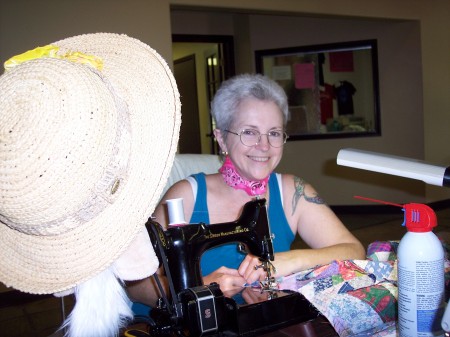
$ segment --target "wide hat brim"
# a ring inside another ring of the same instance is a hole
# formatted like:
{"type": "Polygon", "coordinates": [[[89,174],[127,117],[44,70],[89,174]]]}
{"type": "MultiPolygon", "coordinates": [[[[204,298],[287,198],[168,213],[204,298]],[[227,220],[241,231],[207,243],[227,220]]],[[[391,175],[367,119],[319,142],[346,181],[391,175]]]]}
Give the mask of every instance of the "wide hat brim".
{"type": "MultiPolygon", "coordinates": [[[[141,230],[155,209],[170,172],[177,146],[181,119],[179,95],[174,77],[166,63],[157,52],[142,42],[124,35],[105,33],[98,33],[72,37],[53,43],[60,48],[97,56],[103,60],[103,69],[99,72],[111,86],[120,100],[124,102],[129,113],[130,133],[130,151],[127,164],[126,178],[121,183],[119,196],[86,223],[59,234],[46,235],[23,232],[1,223],[0,228],[0,282],[22,291],[39,294],[60,292],[71,288],[89,279],[109,267],[129,246],[132,241],[141,230]]],[[[8,175],[15,178],[14,168],[5,159],[4,164],[0,163],[0,190],[17,186],[18,192],[13,195],[19,199],[21,195],[27,195],[27,184],[12,181],[8,175]]],[[[14,94],[14,87],[10,92],[0,93],[0,103],[3,107],[14,94]]],[[[47,166],[50,170],[59,170],[60,161],[49,156],[47,166]]],[[[40,191],[35,200],[38,204],[41,198],[52,199],[40,191]]],[[[61,195],[76,195],[77,190],[72,187],[61,195]]],[[[10,132],[0,125],[0,138],[10,132]]],[[[82,172],[76,179],[88,179],[88,173],[82,172]]],[[[74,148],[81,145],[82,139],[71,144],[74,148]]],[[[60,189],[67,188],[62,180],[60,189]]],[[[28,153],[33,158],[32,146],[28,153]]],[[[49,131],[47,139],[53,137],[49,131]]],[[[36,156],[35,161],[42,160],[36,156]]]]}

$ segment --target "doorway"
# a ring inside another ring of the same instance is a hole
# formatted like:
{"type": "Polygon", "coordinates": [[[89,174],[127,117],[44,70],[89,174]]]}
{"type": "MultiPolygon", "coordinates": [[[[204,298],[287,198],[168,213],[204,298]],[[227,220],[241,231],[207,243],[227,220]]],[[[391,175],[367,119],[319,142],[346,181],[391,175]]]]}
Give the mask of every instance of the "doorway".
{"type": "Polygon", "coordinates": [[[176,79],[182,105],[182,123],[180,129],[180,139],[178,147],[178,153],[202,153],[199,114],[198,103],[196,69],[196,64],[195,55],[192,54],[174,61],[174,75],[176,79]],[[180,141],[183,140],[190,140],[188,141],[180,141]]]}
{"type": "Polygon", "coordinates": [[[179,153],[195,153],[218,154],[218,147],[214,139],[212,131],[215,126],[210,114],[210,102],[222,82],[235,74],[233,36],[192,35],[172,35],[173,60],[175,69],[174,73],[181,95],[182,111],[182,121],[179,144],[179,153]]]}

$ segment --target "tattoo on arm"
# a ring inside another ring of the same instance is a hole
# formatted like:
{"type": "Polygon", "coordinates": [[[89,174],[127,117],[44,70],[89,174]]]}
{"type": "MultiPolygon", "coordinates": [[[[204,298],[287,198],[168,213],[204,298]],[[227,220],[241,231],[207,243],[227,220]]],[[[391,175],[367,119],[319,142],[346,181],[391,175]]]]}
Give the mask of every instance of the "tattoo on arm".
{"type": "Polygon", "coordinates": [[[302,196],[303,196],[306,201],[309,202],[317,204],[325,204],[324,200],[316,193],[315,195],[309,196],[305,194],[305,186],[306,182],[302,179],[298,177],[294,177],[294,181],[295,189],[294,194],[292,200],[292,214],[294,213],[298,204],[302,196]]]}

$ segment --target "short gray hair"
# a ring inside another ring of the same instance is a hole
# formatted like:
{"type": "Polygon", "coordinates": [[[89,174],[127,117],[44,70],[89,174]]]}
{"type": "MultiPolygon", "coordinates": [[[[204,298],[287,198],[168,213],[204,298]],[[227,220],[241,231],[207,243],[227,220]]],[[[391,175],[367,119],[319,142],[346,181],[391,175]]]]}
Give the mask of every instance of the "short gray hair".
{"type": "Polygon", "coordinates": [[[286,126],[288,115],[288,105],[286,93],[280,85],[271,79],[260,74],[242,74],[231,78],[223,82],[221,86],[215,95],[211,105],[211,113],[216,123],[216,128],[223,130],[229,129],[232,123],[239,104],[244,100],[250,98],[267,101],[275,103],[282,113],[283,119],[283,127],[286,126]]]}

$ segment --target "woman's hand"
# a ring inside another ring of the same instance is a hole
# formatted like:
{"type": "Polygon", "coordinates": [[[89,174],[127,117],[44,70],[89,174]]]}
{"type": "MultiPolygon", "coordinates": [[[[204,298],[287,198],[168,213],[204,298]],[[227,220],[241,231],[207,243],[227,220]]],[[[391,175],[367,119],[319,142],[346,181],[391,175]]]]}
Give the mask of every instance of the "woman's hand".
{"type": "Polygon", "coordinates": [[[263,302],[268,300],[268,292],[261,291],[261,289],[259,288],[254,288],[248,287],[243,290],[241,294],[243,299],[244,299],[247,304],[253,304],[263,302]]]}
{"type": "Polygon", "coordinates": [[[246,281],[238,272],[236,269],[231,269],[223,266],[218,269],[207,276],[203,277],[203,284],[210,284],[214,282],[218,283],[220,288],[222,292],[238,288],[242,288],[246,281]]]}
{"type": "Polygon", "coordinates": [[[238,269],[238,273],[245,279],[246,283],[251,284],[256,281],[262,281],[267,277],[267,273],[261,267],[257,268],[257,266],[261,266],[261,262],[259,258],[253,255],[248,254],[244,259],[238,269]]]}
{"type": "Polygon", "coordinates": [[[269,292],[262,291],[261,288],[245,287],[247,288],[230,290],[222,293],[226,297],[231,298],[237,294],[239,292],[246,304],[253,304],[263,302],[268,300],[269,298],[269,292]]]}

